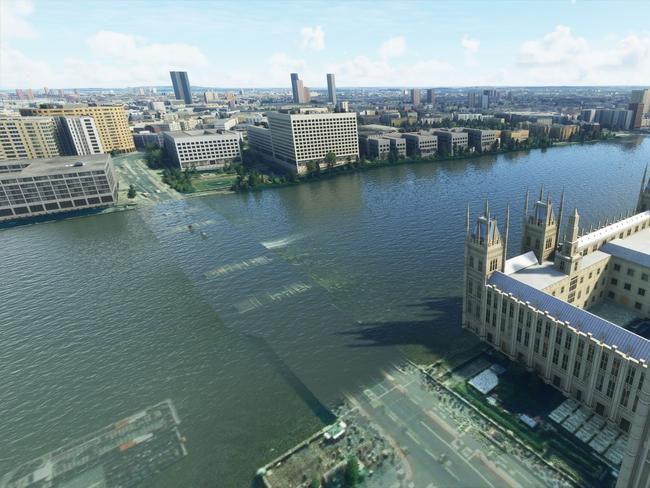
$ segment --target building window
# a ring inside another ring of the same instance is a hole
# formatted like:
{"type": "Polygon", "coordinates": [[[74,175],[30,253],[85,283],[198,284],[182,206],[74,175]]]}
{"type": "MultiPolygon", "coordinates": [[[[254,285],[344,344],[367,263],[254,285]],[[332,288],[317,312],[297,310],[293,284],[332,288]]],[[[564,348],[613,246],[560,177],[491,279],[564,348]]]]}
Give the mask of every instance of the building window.
{"type": "Polygon", "coordinates": [[[642,273],[641,278],[642,281],[648,281],[649,279],[649,275],[646,273],[642,273]]]}
{"type": "Polygon", "coordinates": [[[627,271],[627,275],[630,276],[634,276],[635,272],[633,268],[628,268],[627,271]]]}
{"type": "Polygon", "coordinates": [[[610,292],[612,291],[608,292],[608,298],[610,299],[614,299],[615,297],[615,296],[614,292],[610,292]]]}
{"type": "Polygon", "coordinates": [[[618,282],[619,281],[615,278],[612,278],[610,281],[611,285],[612,285],[616,286],[618,282]]]}
{"type": "Polygon", "coordinates": [[[618,272],[619,271],[621,270],[621,266],[618,264],[614,264],[614,270],[618,272]]]}
{"type": "Polygon", "coordinates": [[[642,304],[639,302],[635,302],[634,308],[638,310],[641,310],[642,308],[642,304]]]}
{"type": "Polygon", "coordinates": [[[643,288],[639,288],[638,290],[638,294],[641,296],[645,296],[646,290],[643,288]]]}
{"type": "Polygon", "coordinates": [[[624,285],[624,289],[628,291],[631,290],[631,284],[629,283],[625,283],[624,285]]]}
{"type": "Polygon", "coordinates": [[[621,418],[619,424],[620,429],[624,432],[627,433],[629,432],[631,426],[630,421],[624,418],[621,418]]]}

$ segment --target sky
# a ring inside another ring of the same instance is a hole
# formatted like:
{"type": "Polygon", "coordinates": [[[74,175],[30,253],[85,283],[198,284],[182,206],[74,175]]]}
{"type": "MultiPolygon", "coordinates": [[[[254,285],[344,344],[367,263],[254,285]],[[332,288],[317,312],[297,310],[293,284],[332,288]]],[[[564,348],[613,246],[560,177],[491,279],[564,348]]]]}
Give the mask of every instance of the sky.
{"type": "Polygon", "coordinates": [[[191,84],[198,86],[241,88],[262,87],[289,87],[289,72],[299,72],[307,87],[324,87],[326,73],[334,72],[338,87],[371,86],[419,87],[561,85],[650,85],[650,1],[547,0],[543,1],[422,1],[414,0],[328,1],[124,0],[0,0],[0,88],[69,88],[100,87],[111,88],[170,85],[169,70],[187,70],[191,84]]]}

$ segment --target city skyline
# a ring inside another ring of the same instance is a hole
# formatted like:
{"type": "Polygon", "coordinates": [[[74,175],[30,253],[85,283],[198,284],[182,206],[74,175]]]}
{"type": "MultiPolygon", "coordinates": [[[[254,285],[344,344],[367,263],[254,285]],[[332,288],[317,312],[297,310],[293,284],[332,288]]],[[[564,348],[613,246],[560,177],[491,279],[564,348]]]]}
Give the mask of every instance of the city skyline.
{"type": "Polygon", "coordinates": [[[291,8],[291,1],[269,5],[258,2],[236,3],[183,2],[182,16],[174,16],[173,28],[159,28],[179,6],[177,2],[159,2],[154,8],[145,2],[128,3],[129,17],[112,3],[95,1],[90,9],[79,11],[74,3],[12,0],[1,3],[0,56],[1,72],[0,89],[24,88],[119,88],[131,86],[169,85],[169,71],[188,71],[195,86],[258,88],[289,87],[288,74],[297,71],[307,87],[325,87],[325,73],[335,73],[339,87],[374,86],[452,87],[457,86],[581,86],[641,85],[650,81],[650,32],[645,21],[650,14],[650,7],[642,2],[617,2],[614,8],[589,8],[584,1],[518,3],[516,9],[505,8],[506,4],[466,2],[445,3],[411,2],[407,5],[384,2],[300,3],[301,9],[291,8]],[[408,23],[395,21],[410,13],[408,23]],[[75,29],[61,29],[65,24],[74,24],[75,29]]]}

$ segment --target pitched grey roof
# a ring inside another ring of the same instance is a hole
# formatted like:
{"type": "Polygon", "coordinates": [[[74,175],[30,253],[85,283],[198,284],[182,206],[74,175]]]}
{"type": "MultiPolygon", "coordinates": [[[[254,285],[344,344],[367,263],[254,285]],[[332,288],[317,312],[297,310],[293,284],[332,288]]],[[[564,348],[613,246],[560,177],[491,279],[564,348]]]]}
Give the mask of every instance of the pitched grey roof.
{"type": "Polygon", "coordinates": [[[528,302],[536,309],[547,312],[556,319],[567,322],[573,327],[585,333],[591,333],[594,338],[610,346],[617,346],[618,350],[633,358],[640,360],[650,361],[650,341],[587,311],[574,306],[569,303],[523,283],[500,272],[496,272],[488,279],[488,284],[494,285],[500,290],[506,293],[510,293],[521,301],[528,302]]]}

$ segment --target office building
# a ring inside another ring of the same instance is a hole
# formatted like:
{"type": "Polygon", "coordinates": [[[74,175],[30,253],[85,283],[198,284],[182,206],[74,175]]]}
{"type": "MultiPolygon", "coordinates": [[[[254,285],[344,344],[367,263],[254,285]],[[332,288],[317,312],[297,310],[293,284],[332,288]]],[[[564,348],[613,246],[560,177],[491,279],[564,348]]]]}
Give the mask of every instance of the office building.
{"type": "Polygon", "coordinates": [[[406,143],[406,151],[409,156],[420,156],[424,158],[435,156],[437,154],[438,146],[438,138],[436,135],[428,133],[406,133],[402,135],[406,143]]]}
{"type": "Polygon", "coordinates": [[[307,172],[307,163],[313,161],[322,164],[326,155],[331,152],[336,155],[338,163],[344,163],[349,159],[354,160],[359,154],[356,113],[324,113],[316,111],[305,110],[300,113],[269,112],[268,117],[269,125],[275,162],[288,170],[299,173],[307,172]]]}
{"type": "Polygon", "coordinates": [[[510,141],[519,142],[523,142],[527,140],[529,136],[529,130],[525,129],[519,129],[517,130],[505,130],[501,131],[501,136],[502,142],[506,143],[510,141]]]}
{"type": "Polygon", "coordinates": [[[632,121],[630,125],[630,129],[639,129],[642,125],[645,108],[644,103],[629,103],[628,108],[632,113],[632,121]]]}
{"type": "Polygon", "coordinates": [[[204,102],[207,103],[213,103],[218,101],[218,94],[215,92],[209,91],[205,91],[203,94],[204,102]]]}
{"type": "Polygon", "coordinates": [[[110,154],[97,155],[30,159],[0,162],[0,221],[5,221],[28,217],[113,205],[117,200],[118,185],[110,154]]]}
{"type": "Polygon", "coordinates": [[[602,302],[647,320],[650,316],[650,187],[644,174],[635,214],[620,219],[588,232],[580,232],[580,216],[577,209],[571,213],[563,230],[564,199],[562,195],[557,215],[550,197],[542,190],[530,208],[528,194],[525,198],[521,255],[508,259],[510,214],[506,211],[505,234],[501,233],[487,203],[471,229],[469,207],[465,227],[465,252],[462,324],[488,344],[535,373],[546,382],[578,402],[589,415],[595,414],[626,440],[617,486],[621,488],[646,488],[650,477],[650,379],[647,369],[650,358],[650,341],[631,330],[587,311],[602,302]]]}
{"type": "Polygon", "coordinates": [[[256,125],[247,125],[247,135],[249,148],[257,153],[265,159],[271,161],[273,160],[273,146],[271,132],[268,128],[256,125]]]}
{"type": "Polygon", "coordinates": [[[185,104],[189,105],[192,104],[192,100],[191,89],[187,72],[181,71],[171,71],[170,75],[173,86],[174,93],[177,100],[183,100],[185,104]]]}
{"type": "Polygon", "coordinates": [[[596,109],[585,109],[581,111],[580,118],[583,122],[591,123],[595,121],[596,111],[596,109]]]}
{"type": "Polygon", "coordinates": [[[22,117],[10,116],[8,117],[0,117],[0,160],[46,158],[50,158],[60,155],[60,150],[57,139],[56,125],[51,117],[22,117]]]}
{"type": "Polygon", "coordinates": [[[60,151],[62,155],[81,155],[100,154],[104,152],[99,135],[99,132],[92,117],[86,116],[79,116],[75,117],[67,116],[56,117],[56,121],[60,151]]]}
{"type": "Polygon", "coordinates": [[[458,154],[459,151],[465,151],[469,148],[468,141],[468,134],[461,129],[437,129],[432,132],[437,136],[438,149],[442,154],[452,156],[458,154]]]}
{"type": "Polygon", "coordinates": [[[410,90],[410,100],[412,105],[415,106],[419,106],[421,103],[421,93],[420,89],[414,88],[410,90]]]}
{"type": "Polygon", "coordinates": [[[493,130],[476,129],[466,128],[464,130],[468,135],[468,145],[479,152],[488,151],[495,147],[498,140],[497,135],[497,131],[493,130]]]}
{"type": "Polygon", "coordinates": [[[44,104],[36,108],[28,108],[19,110],[22,116],[45,116],[49,117],[68,116],[87,116],[92,117],[99,134],[101,145],[105,152],[116,152],[121,153],[135,151],[134,143],[128,121],[127,113],[122,105],[96,105],[74,104],[66,105],[44,104]]]}
{"type": "Polygon", "coordinates": [[[332,73],[328,73],[327,76],[328,99],[329,103],[336,105],[337,103],[336,87],[335,80],[335,75],[332,73]]]}
{"type": "Polygon", "coordinates": [[[435,90],[433,89],[427,89],[426,94],[426,103],[430,105],[435,105],[436,101],[436,97],[435,90]]]}
{"type": "Polygon", "coordinates": [[[165,151],[180,170],[190,169],[207,170],[222,168],[227,164],[241,161],[240,136],[235,132],[211,129],[179,131],[164,132],[163,137],[165,151]]]}

